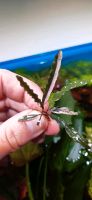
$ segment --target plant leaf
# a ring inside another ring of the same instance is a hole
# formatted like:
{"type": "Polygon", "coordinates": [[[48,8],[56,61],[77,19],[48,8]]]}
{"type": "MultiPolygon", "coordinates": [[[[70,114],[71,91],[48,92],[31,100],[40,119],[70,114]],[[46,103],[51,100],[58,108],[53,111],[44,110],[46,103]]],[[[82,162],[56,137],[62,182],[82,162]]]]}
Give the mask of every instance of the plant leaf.
{"type": "Polygon", "coordinates": [[[56,119],[58,123],[59,123],[61,127],[64,127],[66,132],[71,139],[75,142],[79,143],[80,144],[84,147],[90,152],[92,153],[92,142],[91,142],[86,138],[82,135],[79,134],[78,131],[76,131],[73,127],[69,125],[63,120],[61,120],[59,116],[53,115],[52,115],[54,119],[56,119]]]}
{"type": "Polygon", "coordinates": [[[78,115],[78,112],[71,111],[69,108],[65,107],[57,108],[59,107],[55,107],[51,109],[51,112],[56,114],[60,114],[71,115],[78,115]]]}
{"type": "Polygon", "coordinates": [[[23,117],[19,118],[18,122],[19,121],[28,121],[32,120],[36,117],[42,114],[31,114],[29,115],[24,115],[23,117]]]}
{"type": "Polygon", "coordinates": [[[70,137],[76,142],[80,143],[80,144],[86,148],[87,148],[88,151],[92,152],[92,143],[88,143],[90,142],[84,137],[82,136],[84,135],[79,135],[79,134],[74,128],[70,126],[66,123],[64,122],[66,121],[61,121],[61,123],[64,127],[66,131],[69,136],[70,137]]]}
{"type": "Polygon", "coordinates": [[[11,159],[16,166],[21,166],[25,164],[27,162],[33,160],[42,155],[43,151],[41,147],[37,144],[30,142],[26,144],[22,147],[14,152],[10,153],[10,155],[11,159]]]}
{"type": "Polygon", "coordinates": [[[75,88],[82,87],[88,84],[88,81],[86,80],[81,80],[83,81],[79,80],[74,81],[76,80],[72,81],[67,81],[65,85],[61,90],[62,91],[58,91],[56,92],[51,94],[50,97],[50,101],[51,103],[49,104],[53,104],[50,106],[54,105],[55,102],[61,99],[62,96],[65,95],[66,92],[70,91],[70,90],[75,88]]]}
{"type": "Polygon", "coordinates": [[[83,81],[79,80],[75,80],[73,81],[67,81],[65,85],[62,89],[61,92],[61,96],[65,94],[65,92],[66,92],[72,89],[85,86],[85,84],[86,86],[88,82],[86,81],[88,80],[81,80],[83,81]]]}
{"type": "Polygon", "coordinates": [[[57,79],[61,64],[62,57],[62,53],[63,52],[59,51],[58,55],[56,55],[54,62],[54,68],[52,65],[52,70],[50,76],[48,80],[48,83],[46,87],[45,92],[42,99],[42,103],[44,106],[44,102],[48,100],[51,93],[54,87],[55,83],[57,79]]]}
{"type": "Polygon", "coordinates": [[[26,82],[23,80],[23,78],[17,75],[18,76],[16,76],[18,81],[19,81],[21,86],[26,90],[24,91],[28,91],[27,92],[31,97],[32,95],[32,97],[35,101],[35,102],[39,103],[42,108],[43,108],[43,105],[41,99],[39,99],[38,95],[35,93],[34,92],[32,89],[30,89],[26,82]]]}

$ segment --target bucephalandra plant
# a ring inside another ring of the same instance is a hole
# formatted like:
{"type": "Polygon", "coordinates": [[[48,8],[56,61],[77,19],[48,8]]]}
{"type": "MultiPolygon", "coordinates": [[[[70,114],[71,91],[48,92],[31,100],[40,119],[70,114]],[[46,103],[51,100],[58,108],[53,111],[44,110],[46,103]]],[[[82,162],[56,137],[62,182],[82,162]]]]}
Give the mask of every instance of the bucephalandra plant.
{"type": "MultiPolygon", "coordinates": [[[[80,136],[76,130],[68,125],[65,121],[61,120],[61,118],[59,118],[59,115],[63,114],[68,115],[78,115],[78,112],[71,111],[69,108],[65,107],[54,107],[50,108],[46,111],[44,111],[44,107],[45,103],[49,100],[50,97],[58,77],[59,71],[61,66],[62,56],[62,51],[59,51],[59,52],[56,56],[53,63],[52,68],[52,72],[51,70],[50,76],[48,80],[48,84],[46,86],[45,91],[43,94],[42,101],[38,96],[27,84],[23,79],[22,77],[18,75],[16,76],[21,85],[28,93],[33,98],[35,102],[37,102],[42,109],[41,113],[39,114],[32,114],[26,115],[19,119],[19,121],[25,121],[32,120],[36,117],[39,116],[39,120],[37,123],[38,127],[39,126],[41,119],[41,118],[43,115],[47,117],[50,121],[50,116],[51,116],[57,120],[61,126],[63,125],[66,131],[69,136],[70,137],[75,141],[80,143],[90,151],[92,152],[92,143],[82,136],[80,136]]],[[[64,91],[63,94],[66,91],[68,91],[73,88],[78,86],[79,87],[87,84],[87,82],[85,81],[83,82],[74,82],[74,84],[71,84],[71,83],[67,85],[62,88],[61,92],[61,94],[63,90],[64,91]]],[[[59,100],[61,97],[59,92],[55,93],[55,101],[59,100]]]]}
{"type": "Polygon", "coordinates": [[[51,112],[46,111],[45,113],[44,108],[44,103],[46,103],[49,99],[51,93],[55,85],[56,81],[58,77],[59,72],[61,65],[62,57],[62,53],[60,50],[59,52],[55,59],[53,69],[48,80],[48,83],[45,89],[45,91],[43,95],[42,100],[40,99],[39,98],[37,94],[35,94],[33,90],[29,88],[29,87],[26,82],[24,82],[23,78],[19,76],[17,76],[17,78],[20,82],[20,85],[32,96],[35,101],[35,102],[39,103],[41,108],[42,108],[42,110],[41,114],[37,114],[36,116],[36,114],[26,115],[24,116],[20,119],[18,120],[22,121],[27,120],[31,120],[35,118],[35,117],[39,115],[40,117],[39,122],[38,120],[37,125],[39,125],[41,118],[42,115],[44,115],[49,118],[49,113],[58,114],[76,115],[79,113],[71,111],[69,109],[65,107],[59,108],[55,108],[55,107],[48,110],[51,112]]]}

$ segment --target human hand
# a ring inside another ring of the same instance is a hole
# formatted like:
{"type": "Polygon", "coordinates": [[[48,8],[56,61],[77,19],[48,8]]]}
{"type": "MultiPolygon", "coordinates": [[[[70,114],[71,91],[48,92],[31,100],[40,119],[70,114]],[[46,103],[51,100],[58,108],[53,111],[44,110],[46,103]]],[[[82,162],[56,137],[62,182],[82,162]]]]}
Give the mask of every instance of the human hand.
{"type": "MultiPolygon", "coordinates": [[[[48,120],[45,116],[42,116],[39,126],[37,126],[37,122],[39,118],[40,117],[37,117],[31,121],[24,121],[22,122],[18,121],[22,116],[33,113],[33,112],[37,113],[41,112],[41,108],[40,107],[34,100],[20,85],[16,77],[16,74],[7,70],[0,69],[0,124],[1,122],[0,129],[0,159],[11,152],[15,151],[17,149],[29,141],[38,142],[40,142],[44,140],[44,136],[47,135],[54,135],[58,133],[59,131],[59,127],[56,121],[52,119],[48,120]]],[[[34,92],[37,93],[40,98],[42,98],[43,94],[41,90],[38,85],[31,81],[26,78],[23,78],[34,92]]],[[[48,109],[48,104],[45,105],[45,110],[48,109]]]]}

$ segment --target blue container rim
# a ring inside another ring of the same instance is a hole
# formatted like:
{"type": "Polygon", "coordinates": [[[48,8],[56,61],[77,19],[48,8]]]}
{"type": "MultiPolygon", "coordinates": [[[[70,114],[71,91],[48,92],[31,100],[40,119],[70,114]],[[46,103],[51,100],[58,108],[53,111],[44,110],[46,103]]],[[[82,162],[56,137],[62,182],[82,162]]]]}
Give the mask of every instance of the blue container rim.
{"type": "MultiPolygon", "coordinates": [[[[41,69],[46,68],[51,65],[51,61],[52,62],[54,57],[60,49],[56,49],[58,50],[55,50],[47,52],[25,57],[15,59],[2,62],[0,62],[0,68],[12,70],[17,70],[15,69],[23,67],[25,68],[33,71],[37,71],[41,69]]],[[[62,48],[63,56],[63,63],[68,63],[72,61],[81,59],[92,60],[91,56],[92,54],[92,43],[88,43],[84,44],[71,47],[66,48],[62,48]]]]}

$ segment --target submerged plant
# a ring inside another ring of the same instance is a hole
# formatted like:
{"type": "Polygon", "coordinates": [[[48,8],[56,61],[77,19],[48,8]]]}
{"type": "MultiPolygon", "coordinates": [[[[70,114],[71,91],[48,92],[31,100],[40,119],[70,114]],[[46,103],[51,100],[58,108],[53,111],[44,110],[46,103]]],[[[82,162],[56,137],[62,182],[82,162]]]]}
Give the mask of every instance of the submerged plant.
{"type": "Polygon", "coordinates": [[[36,117],[39,116],[39,120],[37,123],[38,127],[39,126],[41,119],[41,118],[43,115],[47,117],[50,121],[50,115],[58,121],[62,128],[63,125],[67,133],[74,141],[79,142],[82,146],[86,147],[88,151],[92,152],[92,143],[82,136],[78,134],[78,132],[72,127],[63,120],[59,116],[63,114],[68,115],[78,115],[78,112],[71,111],[68,107],[55,107],[51,105],[52,108],[46,111],[44,111],[44,107],[45,103],[49,100],[51,102],[53,96],[53,104],[55,105],[56,102],[61,99],[62,95],[66,94],[64,93],[74,88],[79,87],[86,85],[87,85],[87,81],[84,81],[86,80],[79,82],[81,81],[67,82],[66,84],[62,89],[62,90],[55,93],[52,93],[54,87],[58,77],[59,72],[61,65],[62,57],[62,53],[60,50],[59,52],[56,56],[53,63],[52,68],[49,79],[48,78],[48,83],[46,86],[45,91],[41,100],[35,92],[30,88],[29,88],[28,84],[24,81],[22,77],[18,75],[16,76],[21,85],[28,93],[34,100],[34,101],[38,103],[42,109],[42,112],[39,114],[32,114],[26,115],[19,119],[19,121],[25,121],[32,120],[36,117]]]}

